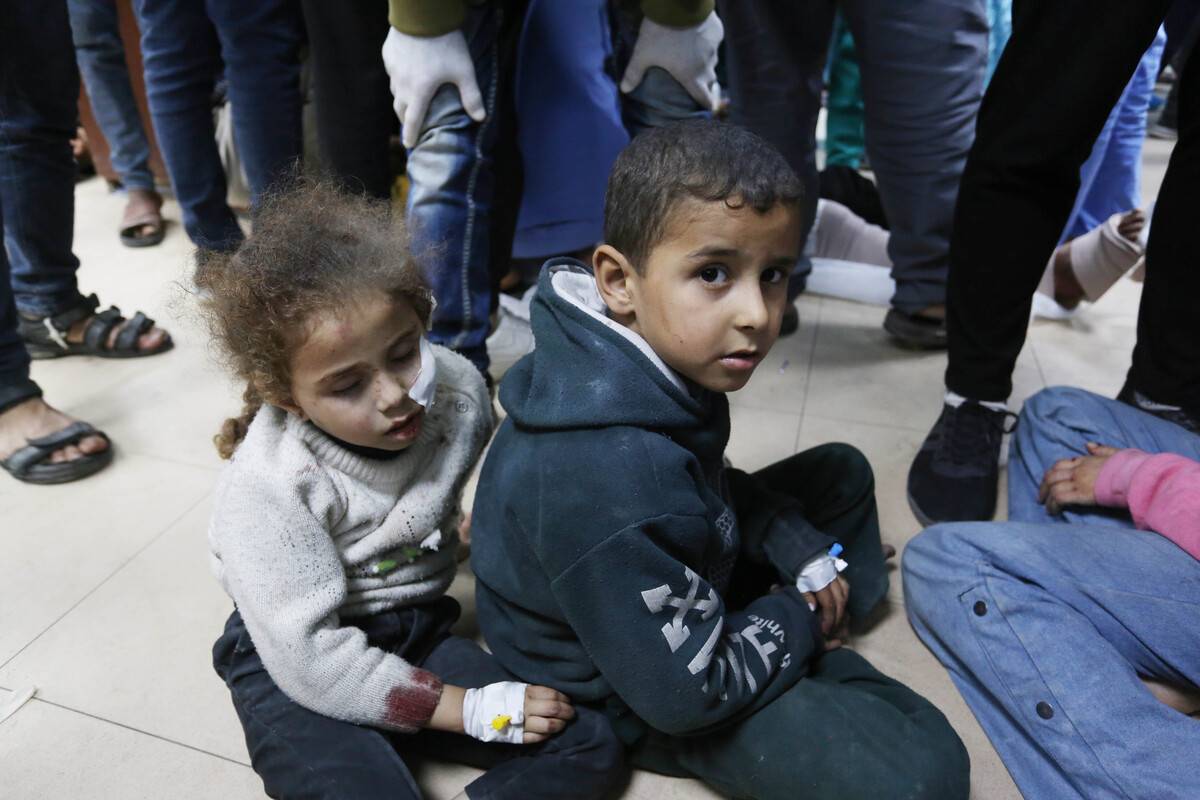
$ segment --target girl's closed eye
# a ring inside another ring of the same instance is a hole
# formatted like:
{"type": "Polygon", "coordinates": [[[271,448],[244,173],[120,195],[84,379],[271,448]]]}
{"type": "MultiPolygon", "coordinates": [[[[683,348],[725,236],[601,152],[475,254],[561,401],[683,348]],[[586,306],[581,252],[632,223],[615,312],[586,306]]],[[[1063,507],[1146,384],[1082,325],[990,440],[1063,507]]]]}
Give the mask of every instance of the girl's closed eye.
{"type": "Polygon", "coordinates": [[[700,279],[706,284],[716,286],[721,285],[728,281],[728,272],[727,268],[721,265],[707,265],[699,270],[697,274],[700,279]]]}
{"type": "Polygon", "coordinates": [[[344,381],[334,385],[331,389],[331,394],[340,397],[351,397],[357,394],[362,386],[362,380],[356,377],[355,378],[344,381]]]}

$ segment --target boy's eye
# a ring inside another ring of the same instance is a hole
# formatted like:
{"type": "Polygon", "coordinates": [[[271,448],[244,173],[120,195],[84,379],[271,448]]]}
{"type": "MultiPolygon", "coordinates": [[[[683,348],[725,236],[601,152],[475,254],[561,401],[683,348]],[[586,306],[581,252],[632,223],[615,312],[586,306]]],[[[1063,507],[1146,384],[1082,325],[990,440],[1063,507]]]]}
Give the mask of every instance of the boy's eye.
{"type": "Polygon", "coordinates": [[[727,271],[724,267],[718,266],[708,266],[701,269],[697,274],[703,282],[710,284],[717,284],[724,283],[728,277],[727,271]]]}
{"type": "Polygon", "coordinates": [[[777,284],[787,279],[784,272],[781,268],[773,267],[763,271],[761,277],[762,282],[769,284],[777,284]]]}

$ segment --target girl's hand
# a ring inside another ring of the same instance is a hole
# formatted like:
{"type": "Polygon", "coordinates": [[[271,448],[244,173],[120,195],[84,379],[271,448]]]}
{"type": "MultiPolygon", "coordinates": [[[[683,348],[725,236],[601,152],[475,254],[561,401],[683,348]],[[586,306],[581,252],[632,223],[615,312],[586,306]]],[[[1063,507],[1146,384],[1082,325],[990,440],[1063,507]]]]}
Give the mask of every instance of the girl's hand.
{"type": "Polygon", "coordinates": [[[541,742],[561,732],[569,721],[575,717],[575,711],[569,697],[549,687],[530,685],[525,689],[525,717],[523,743],[527,744],[541,742]]]}
{"type": "Polygon", "coordinates": [[[1039,489],[1038,501],[1045,505],[1050,514],[1061,514],[1064,506],[1077,505],[1095,505],[1095,484],[1101,470],[1110,457],[1117,453],[1119,449],[1088,442],[1087,447],[1089,455],[1060,460],[1047,471],[1039,489]]]}

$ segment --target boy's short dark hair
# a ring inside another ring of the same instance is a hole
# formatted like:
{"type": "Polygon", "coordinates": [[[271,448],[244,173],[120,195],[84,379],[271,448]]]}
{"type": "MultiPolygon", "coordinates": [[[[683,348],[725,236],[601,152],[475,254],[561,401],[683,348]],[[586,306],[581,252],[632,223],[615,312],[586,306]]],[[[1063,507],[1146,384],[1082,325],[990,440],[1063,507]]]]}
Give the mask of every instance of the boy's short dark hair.
{"type": "Polygon", "coordinates": [[[643,131],[617,156],[606,189],[604,231],[605,241],[625,255],[640,273],[647,255],[664,235],[671,214],[682,199],[693,199],[708,202],[723,201],[731,207],[749,206],[763,214],[779,204],[798,206],[803,194],[802,183],[780,153],[762,138],[741,127],[708,119],[691,119],[643,131]]]}

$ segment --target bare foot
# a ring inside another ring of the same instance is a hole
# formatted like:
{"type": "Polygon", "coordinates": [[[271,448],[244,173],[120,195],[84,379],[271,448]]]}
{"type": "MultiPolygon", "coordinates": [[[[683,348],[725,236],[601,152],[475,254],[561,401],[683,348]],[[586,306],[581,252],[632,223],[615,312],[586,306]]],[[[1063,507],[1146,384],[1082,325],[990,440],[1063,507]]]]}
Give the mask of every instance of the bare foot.
{"type": "Polygon", "coordinates": [[[1075,309],[1086,296],[1083,288],[1076,278],[1071,260],[1070,249],[1071,242],[1067,241],[1056,249],[1053,259],[1054,287],[1054,300],[1062,307],[1069,310],[1075,309]]]}
{"type": "Polygon", "coordinates": [[[914,316],[935,320],[944,320],[946,317],[946,308],[945,304],[939,304],[926,307],[916,312],[914,316]]]}
{"type": "MultiPolygon", "coordinates": [[[[170,337],[165,330],[158,327],[153,327],[137,339],[137,349],[144,352],[153,350],[163,344],[170,337]]],[[[68,330],[66,337],[67,341],[74,344],[82,343],[87,325],[93,317],[88,317],[73,324],[68,330]]],[[[113,328],[108,337],[107,348],[112,350],[115,346],[117,337],[128,323],[128,319],[113,328]]]]}
{"type": "MultiPolygon", "coordinates": [[[[40,398],[32,398],[0,414],[0,460],[5,459],[26,445],[28,440],[52,434],[69,426],[74,420],[49,406],[40,398]]],[[[61,463],[104,451],[109,445],[104,437],[95,435],[86,437],[77,443],[63,447],[53,453],[46,463],[61,463]]]]}
{"type": "Polygon", "coordinates": [[[883,544],[882,547],[885,560],[890,560],[896,557],[897,552],[895,547],[889,544],[883,544]]]}
{"type": "Polygon", "coordinates": [[[1136,241],[1140,235],[1146,224],[1147,219],[1145,213],[1140,209],[1132,209],[1124,214],[1118,224],[1118,233],[1124,238],[1132,242],[1136,241]]]}

